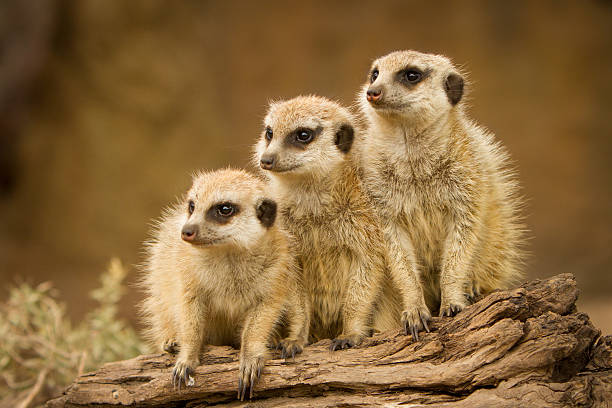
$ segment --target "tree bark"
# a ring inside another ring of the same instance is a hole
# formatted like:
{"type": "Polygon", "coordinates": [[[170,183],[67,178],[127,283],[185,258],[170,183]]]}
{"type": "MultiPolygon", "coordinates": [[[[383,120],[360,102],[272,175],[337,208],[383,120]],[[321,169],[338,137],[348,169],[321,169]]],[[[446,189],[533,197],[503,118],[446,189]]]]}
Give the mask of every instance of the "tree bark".
{"type": "Polygon", "coordinates": [[[377,334],[356,348],[333,352],[328,351],[329,339],[310,345],[295,360],[285,361],[276,357],[268,362],[251,402],[237,402],[238,351],[227,347],[209,347],[203,355],[201,365],[197,368],[194,386],[177,390],[172,388],[171,377],[174,358],[166,354],[149,355],[107,364],[95,372],[82,375],[59,397],[46,403],[49,408],[93,406],[100,407],[121,405],[139,407],[202,407],[220,404],[235,406],[251,403],[251,407],[345,407],[425,405],[439,407],[530,407],[607,406],[612,403],[612,336],[602,337],[585,314],[577,312],[575,304],[578,294],[574,277],[567,273],[549,279],[530,282],[515,290],[495,292],[468,307],[453,318],[433,318],[430,332],[414,343],[411,337],[395,332],[377,334]]]}

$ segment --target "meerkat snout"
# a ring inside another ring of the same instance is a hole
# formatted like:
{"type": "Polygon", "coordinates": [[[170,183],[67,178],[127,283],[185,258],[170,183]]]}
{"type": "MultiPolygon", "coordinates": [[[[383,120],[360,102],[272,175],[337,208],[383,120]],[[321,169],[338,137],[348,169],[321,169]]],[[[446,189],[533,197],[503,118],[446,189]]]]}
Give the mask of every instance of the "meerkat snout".
{"type": "Polygon", "coordinates": [[[376,102],[380,99],[382,95],[382,90],[379,88],[377,88],[369,87],[366,93],[366,98],[368,102],[373,103],[371,102],[376,102]]]}
{"type": "Polygon", "coordinates": [[[265,170],[273,170],[276,159],[276,155],[267,154],[262,155],[262,156],[260,160],[260,167],[265,170]]]}
{"type": "Polygon", "coordinates": [[[198,225],[188,224],[183,226],[181,233],[181,237],[184,241],[189,242],[193,242],[197,235],[198,231],[198,225]]]}

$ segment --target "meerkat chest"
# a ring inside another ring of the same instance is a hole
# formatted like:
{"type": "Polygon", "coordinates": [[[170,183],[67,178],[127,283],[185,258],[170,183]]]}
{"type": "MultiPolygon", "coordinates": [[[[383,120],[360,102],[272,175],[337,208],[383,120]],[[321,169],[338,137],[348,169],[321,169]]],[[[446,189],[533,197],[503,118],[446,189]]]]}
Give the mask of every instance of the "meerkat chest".
{"type": "Polygon", "coordinates": [[[442,212],[447,211],[450,204],[448,190],[453,188],[448,185],[448,181],[444,181],[439,177],[417,178],[408,166],[399,166],[392,163],[381,163],[372,171],[368,172],[365,176],[366,185],[370,194],[374,200],[383,217],[395,218],[402,214],[409,214],[429,211],[442,212]]]}
{"type": "Polygon", "coordinates": [[[428,266],[430,268],[436,268],[440,262],[444,245],[448,234],[449,226],[449,222],[447,216],[444,211],[425,205],[421,206],[413,206],[410,211],[402,214],[395,221],[402,226],[400,229],[404,237],[408,239],[411,247],[413,248],[420,264],[428,266]]]}
{"type": "Polygon", "coordinates": [[[375,175],[371,174],[366,178],[369,189],[379,208],[382,218],[386,222],[395,224],[405,247],[412,246],[420,263],[432,266],[437,264],[441,253],[443,244],[446,239],[452,218],[452,204],[453,190],[452,181],[439,174],[428,177],[416,176],[410,167],[403,163],[385,162],[375,167],[379,170],[375,175]]]}
{"type": "Polygon", "coordinates": [[[310,251],[305,253],[300,258],[304,286],[312,307],[312,321],[311,332],[316,338],[330,336],[335,336],[342,325],[342,313],[349,284],[350,268],[350,261],[347,255],[342,251],[336,253],[330,252],[320,252],[310,251]]]}
{"type": "Polygon", "coordinates": [[[265,272],[255,263],[250,264],[246,261],[240,263],[216,265],[214,269],[210,268],[202,284],[208,296],[209,313],[214,314],[220,314],[228,316],[233,316],[237,319],[241,319],[257,302],[262,295],[263,284],[260,282],[265,272]]]}
{"type": "Polygon", "coordinates": [[[285,224],[296,239],[297,249],[304,271],[305,282],[320,291],[327,291],[339,294],[344,289],[350,267],[350,232],[353,228],[350,221],[350,214],[346,211],[341,211],[337,208],[323,208],[316,212],[303,213],[297,212],[286,212],[284,219],[285,224]]]}
{"type": "Polygon", "coordinates": [[[221,314],[238,317],[243,316],[255,303],[254,291],[235,285],[236,286],[229,285],[227,286],[222,286],[210,291],[209,305],[211,314],[221,314]]]}
{"type": "Polygon", "coordinates": [[[324,304],[330,309],[330,313],[336,314],[335,310],[340,308],[350,276],[351,257],[344,240],[339,234],[340,230],[331,225],[320,225],[314,224],[309,227],[301,230],[298,246],[299,250],[299,256],[302,269],[304,283],[311,296],[311,300],[318,305],[324,304]]]}

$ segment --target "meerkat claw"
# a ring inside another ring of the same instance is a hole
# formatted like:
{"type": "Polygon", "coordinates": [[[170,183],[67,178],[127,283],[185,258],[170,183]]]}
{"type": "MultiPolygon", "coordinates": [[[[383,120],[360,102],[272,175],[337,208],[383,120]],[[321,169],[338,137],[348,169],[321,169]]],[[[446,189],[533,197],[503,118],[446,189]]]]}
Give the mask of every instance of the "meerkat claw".
{"type": "Polygon", "coordinates": [[[449,304],[448,306],[444,307],[441,308],[440,312],[440,316],[443,317],[453,317],[459,313],[463,308],[462,306],[455,304],[449,304]]]}
{"type": "Polygon", "coordinates": [[[186,386],[193,386],[195,382],[193,375],[194,373],[193,369],[189,368],[191,367],[186,367],[184,371],[184,382],[186,386]]]}
{"type": "Polygon", "coordinates": [[[410,331],[412,336],[415,342],[421,340],[419,339],[418,330],[416,326],[414,325],[410,325],[410,331]]]}
{"type": "Polygon", "coordinates": [[[330,347],[330,351],[334,351],[353,347],[355,344],[352,340],[348,339],[334,339],[331,344],[330,347]]]}
{"type": "Polygon", "coordinates": [[[249,359],[243,366],[241,362],[238,385],[238,399],[243,402],[245,397],[247,397],[247,389],[249,389],[248,397],[249,399],[253,398],[255,385],[259,378],[261,377],[264,365],[264,358],[260,357],[249,359]]]}
{"type": "Polygon", "coordinates": [[[194,373],[195,373],[194,369],[190,367],[188,363],[178,362],[174,367],[172,374],[172,384],[174,389],[178,389],[180,391],[182,382],[187,387],[195,385],[194,373]]]}
{"type": "Polygon", "coordinates": [[[404,311],[402,318],[403,326],[405,335],[411,335],[414,341],[420,341],[419,331],[424,330],[427,332],[431,332],[427,323],[431,318],[430,314],[428,310],[424,308],[419,309],[413,308],[415,309],[404,311]]]}
{"type": "Polygon", "coordinates": [[[428,328],[427,320],[424,316],[420,316],[422,324],[425,330],[425,331],[429,333],[430,331],[429,326],[428,328]]]}
{"type": "Polygon", "coordinates": [[[174,389],[178,389],[180,392],[180,378],[179,369],[175,366],[173,370],[172,377],[172,384],[174,389]]]}
{"type": "Polygon", "coordinates": [[[246,393],[246,385],[241,377],[240,379],[239,377],[238,392],[238,398],[241,402],[242,401],[244,400],[244,396],[246,393]]]}
{"type": "Polygon", "coordinates": [[[250,383],[249,398],[250,399],[254,398],[253,397],[253,392],[255,385],[256,380],[260,377],[261,373],[261,367],[258,367],[257,370],[253,370],[251,373],[250,383]]]}
{"type": "Polygon", "coordinates": [[[292,359],[295,359],[296,354],[302,353],[302,347],[299,343],[294,340],[286,340],[286,339],[281,342],[279,347],[281,352],[281,358],[287,360],[290,355],[292,359]]]}

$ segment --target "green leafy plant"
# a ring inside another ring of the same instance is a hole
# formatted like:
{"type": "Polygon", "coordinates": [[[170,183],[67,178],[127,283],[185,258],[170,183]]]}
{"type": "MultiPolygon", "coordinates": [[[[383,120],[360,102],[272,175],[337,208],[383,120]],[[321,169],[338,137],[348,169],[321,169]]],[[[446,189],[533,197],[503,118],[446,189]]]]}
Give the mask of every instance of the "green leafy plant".
{"type": "Polygon", "coordinates": [[[130,358],[146,352],[146,347],[133,328],[117,317],[119,301],[125,292],[124,280],[128,272],[118,259],[112,259],[106,272],[101,275],[101,286],[90,294],[99,305],[74,327],[66,315],[66,305],[58,299],[58,294],[49,281],[33,287],[24,283],[10,289],[8,300],[0,305],[0,395],[2,399],[0,405],[26,407],[39,404],[58,393],[78,375],[96,368],[106,362],[130,358]]]}

